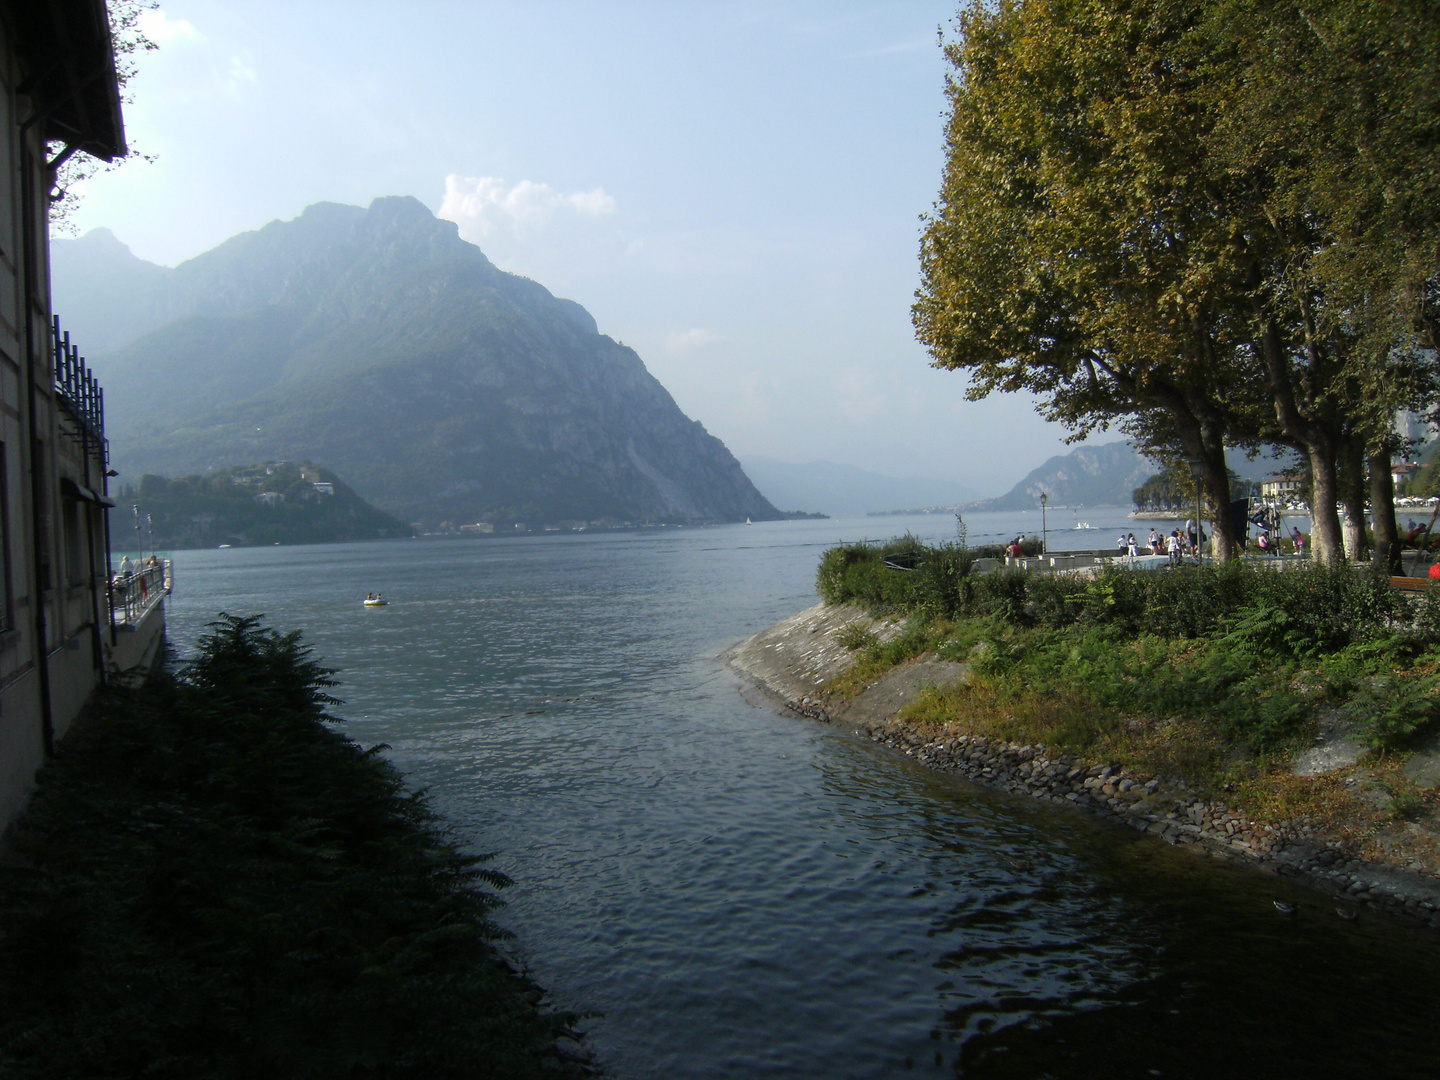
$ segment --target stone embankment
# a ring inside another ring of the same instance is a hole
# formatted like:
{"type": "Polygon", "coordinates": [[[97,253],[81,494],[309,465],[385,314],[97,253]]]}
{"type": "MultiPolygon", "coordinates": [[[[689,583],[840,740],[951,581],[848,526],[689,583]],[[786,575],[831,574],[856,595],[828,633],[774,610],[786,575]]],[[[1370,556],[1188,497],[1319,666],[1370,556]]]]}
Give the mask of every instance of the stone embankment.
{"type": "Polygon", "coordinates": [[[843,628],[856,622],[881,638],[900,633],[901,624],[877,622],[858,609],[817,605],[727,650],[722,660],[771,700],[807,717],[848,726],[933,768],[958,772],[979,782],[1017,794],[1075,807],[1148,834],[1161,841],[1221,857],[1247,861],[1283,875],[1300,877],[1337,900],[1336,915],[1352,918],[1361,907],[1386,910],[1404,920],[1440,928],[1440,881],[1409,867],[1358,858],[1340,843],[1307,825],[1290,822],[1263,823],[1222,802],[1206,800],[1188,786],[1051,751],[1042,745],[1021,745],[977,735],[935,733],[922,730],[899,715],[907,701],[925,687],[954,685],[968,677],[967,665],[926,660],[894,669],[853,699],[841,702],[824,696],[824,686],[853,663],[854,656],[836,640],[843,628]]]}

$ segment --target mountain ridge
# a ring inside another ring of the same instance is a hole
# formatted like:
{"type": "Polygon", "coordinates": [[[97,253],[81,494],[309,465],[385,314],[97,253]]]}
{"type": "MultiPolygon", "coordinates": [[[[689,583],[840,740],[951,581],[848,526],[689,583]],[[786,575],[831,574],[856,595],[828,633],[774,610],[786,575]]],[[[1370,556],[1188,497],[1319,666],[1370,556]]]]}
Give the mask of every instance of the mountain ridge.
{"type": "Polygon", "coordinates": [[[1125,440],[1105,444],[1080,446],[1068,454],[1054,456],[1032,471],[1004,495],[967,504],[964,508],[977,511],[1030,509],[1038,505],[1041,493],[1046,493],[1050,504],[1056,506],[1125,506],[1131,504],[1133,490],[1160,469],[1125,440]]]}
{"type": "Polygon", "coordinates": [[[755,488],[723,443],[682,412],[634,351],[602,334],[585,308],[523,277],[505,273],[412,197],[385,197],[364,208],[322,202],[296,218],[237,236],[171,269],[143,263],[111,236],[56,243],[56,301],[74,302],[69,322],[79,339],[105,310],[98,292],[131,315],[107,340],[135,337],[91,361],[106,388],[107,423],[118,469],[172,475],[267,459],[316,460],[343,474],[370,502],[407,520],[637,523],[650,521],[765,520],[782,516],[755,488]],[[86,243],[106,258],[86,262],[86,243]]]}

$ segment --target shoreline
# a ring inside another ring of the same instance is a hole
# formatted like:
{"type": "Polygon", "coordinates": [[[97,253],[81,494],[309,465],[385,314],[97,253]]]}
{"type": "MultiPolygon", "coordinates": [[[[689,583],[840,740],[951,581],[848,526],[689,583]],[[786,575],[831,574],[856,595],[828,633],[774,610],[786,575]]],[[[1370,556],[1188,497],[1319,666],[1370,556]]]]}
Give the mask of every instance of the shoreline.
{"type": "Polygon", "coordinates": [[[857,623],[883,642],[901,634],[905,622],[877,619],[855,606],[818,604],[733,645],[720,655],[721,661],[768,702],[811,719],[845,726],[937,770],[957,772],[987,786],[1072,807],[1198,853],[1235,861],[1302,882],[1336,902],[1337,917],[1351,918],[1369,907],[1410,925],[1440,928],[1440,880],[1389,860],[1362,858],[1317,828],[1293,822],[1265,822],[1219,801],[1207,800],[1187,785],[1162,782],[1159,778],[1066,754],[1049,752],[1043,744],[1026,745],[957,731],[935,732],[902,717],[899,713],[922,689],[958,684],[968,679],[969,665],[923,658],[890,670],[854,697],[837,702],[826,697],[825,686],[853,665],[856,656],[838,640],[841,628],[857,623]]]}

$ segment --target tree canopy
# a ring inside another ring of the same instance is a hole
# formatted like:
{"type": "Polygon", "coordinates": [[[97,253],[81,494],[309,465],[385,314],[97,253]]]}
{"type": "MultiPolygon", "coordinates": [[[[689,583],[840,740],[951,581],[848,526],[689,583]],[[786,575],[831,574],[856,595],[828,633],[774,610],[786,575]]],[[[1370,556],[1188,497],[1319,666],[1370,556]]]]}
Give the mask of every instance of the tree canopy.
{"type": "MultiPolygon", "coordinates": [[[[912,316],[937,366],[969,372],[968,397],[1025,390],[1038,395],[1042,413],[1069,426],[1078,438],[1116,422],[1143,447],[1190,460],[1215,508],[1229,498],[1224,448],[1279,441],[1306,454],[1316,484],[1316,549],[1326,560],[1339,557],[1338,484],[1367,453],[1388,460],[1394,409],[1419,405],[1432,393],[1426,344],[1434,345],[1435,251],[1433,172],[1417,178],[1435,151],[1436,77],[1432,66],[1410,56],[1364,91],[1350,84],[1383,57],[1435,38],[1434,4],[1418,14],[1390,1],[1358,5],[1201,0],[1010,0],[967,7],[945,52],[951,64],[946,175],[921,245],[922,283],[912,316]],[[1397,204],[1377,216],[1355,209],[1391,191],[1397,204]],[[1377,144],[1400,147],[1400,156],[1372,162],[1377,144]],[[1310,92],[1318,80],[1330,97],[1310,92]]],[[[1233,551],[1227,514],[1216,514],[1217,555],[1233,551]]]]}

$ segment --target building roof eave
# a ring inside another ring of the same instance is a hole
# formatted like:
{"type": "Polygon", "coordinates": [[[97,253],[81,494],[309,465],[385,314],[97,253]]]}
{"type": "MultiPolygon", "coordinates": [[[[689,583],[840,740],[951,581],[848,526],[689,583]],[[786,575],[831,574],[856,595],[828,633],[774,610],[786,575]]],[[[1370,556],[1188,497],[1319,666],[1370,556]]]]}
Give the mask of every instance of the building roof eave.
{"type": "Polygon", "coordinates": [[[127,154],[120,93],[111,32],[104,0],[46,0],[42,3],[24,0],[0,0],[0,12],[26,68],[19,89],[33,102],[32,122],[38,122],[43,137],[108,162],[127,154]]]}

